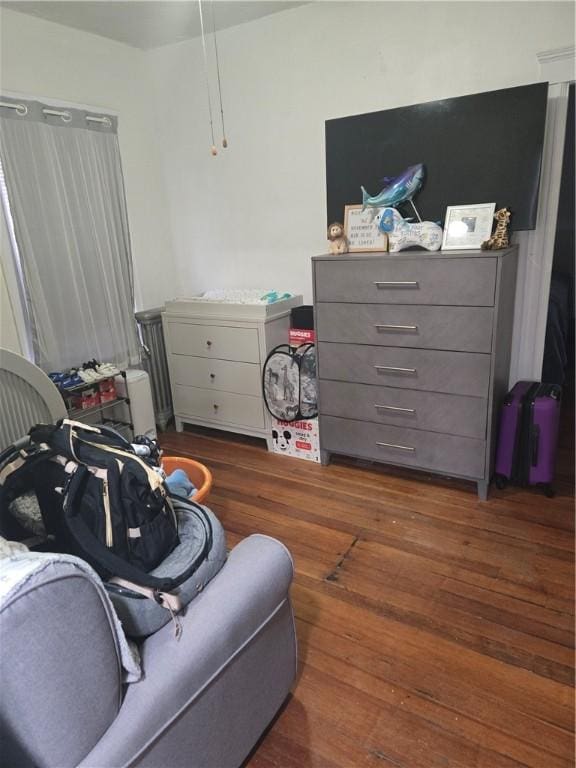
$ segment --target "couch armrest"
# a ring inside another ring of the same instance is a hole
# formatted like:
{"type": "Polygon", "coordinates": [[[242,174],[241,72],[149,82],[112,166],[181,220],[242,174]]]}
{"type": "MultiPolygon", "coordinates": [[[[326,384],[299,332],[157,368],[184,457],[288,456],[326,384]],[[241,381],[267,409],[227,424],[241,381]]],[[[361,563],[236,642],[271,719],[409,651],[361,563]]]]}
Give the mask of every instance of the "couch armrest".
{"type": "Polygon", "coordinates": [[[289,552],[282,544],[266,536],[252,535],[235,546],[221,571],[189,606],[182,618],[182,637],[177,641],[171,622],[146,640],[141,649],[144,680],[129,686],[119,715],[99,743],[80,765],[86,767],[141,765],[217,765],[221,768],[234,762],[236,753],[244,757],[286,696],[296,673],[295,637],[288,592],[293,575],[293,566],[289,552]],[[245,717],[254,722],[257,732],[238,735],[233,731],[245,717]],[[207,763],[207,752],[214,747],[221,751],[207,763]],[[227,680],[220,691],[218,687],[222,680],[227,680]],[[202,743],[210,735],[208,746],[202,743]],[[245,738],[251,742],[237,744],[245,738]]]}
{"type": "Polygon", "coordinates": [[[53,562],[31,577],[0,609],[1,656],[0,671],[2,756],[7,765],[68,768],[77,764],[95,745],[119,712],[121,701],[121,668],[111,612],[98,587],[75,564],[53,562]]]}

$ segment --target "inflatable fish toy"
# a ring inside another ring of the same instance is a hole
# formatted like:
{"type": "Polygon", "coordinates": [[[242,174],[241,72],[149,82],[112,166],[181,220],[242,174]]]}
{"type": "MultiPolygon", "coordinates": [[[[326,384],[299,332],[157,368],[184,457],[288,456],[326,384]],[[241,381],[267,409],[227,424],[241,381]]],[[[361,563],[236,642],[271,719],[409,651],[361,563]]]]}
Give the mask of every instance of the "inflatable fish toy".
{"type": "Polygon", "coordinates": [[[405,201],[412,199],[415,194],[419,191],[423,183],[425,172],[423,163],[408,167],[400,176],[392,178],[387,177],[383,179],[386,185],[378,195],[371,197],[363,186],[361,187],[363,200],[363,210],[367,207],[384,207],[395,206],[405,201]]]}

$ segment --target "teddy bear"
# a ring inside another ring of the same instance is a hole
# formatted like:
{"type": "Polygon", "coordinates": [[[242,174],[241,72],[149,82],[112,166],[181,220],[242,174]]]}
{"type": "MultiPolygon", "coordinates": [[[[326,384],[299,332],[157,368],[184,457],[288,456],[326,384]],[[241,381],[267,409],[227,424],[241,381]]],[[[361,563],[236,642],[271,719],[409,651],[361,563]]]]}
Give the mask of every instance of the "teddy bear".
{"type": "Polygon", "coordinates": [[[343,254],[348,252],[348,241],[344,232],[344,226],[338,222],[334,222],[328,226],[327,236],[329,243],[330,254],[343,254]]]}

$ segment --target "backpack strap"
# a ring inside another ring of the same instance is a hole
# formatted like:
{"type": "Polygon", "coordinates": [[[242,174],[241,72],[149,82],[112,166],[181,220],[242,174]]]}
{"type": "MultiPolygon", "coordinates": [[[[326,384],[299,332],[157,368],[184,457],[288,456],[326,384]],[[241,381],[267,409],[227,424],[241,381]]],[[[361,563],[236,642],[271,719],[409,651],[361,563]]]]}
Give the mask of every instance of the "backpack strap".
{"type": "Polygon", "coordinates": [[[182,609],[182,602],[178,596],[169,592],[165,592],[155,589],[117,577],[113,577],[108,580],[108,583],[115,584],[130,590],[153,600],[160,605],[165,608],[176,613],[182,609]]]}
{"type": "Polygon", "coordinates": [[[14,473],[26,466],[30,467],[53,456],[54,453],[47,444],[43,443],[31,449],[19,448],[17,442],[0,454],[0,486],[6,486],[14,473]]]}
{"type": "Polygon", "coordinates": [[[128,589],[142,596],[152,600],[163,608],[169,611],[174,627],[176,640],[179,640],[182,634],[182,624],[177,614],[181,611],[183,606],[182,602],[178,596],[172,593],[155,590],[141,586],[117,577],[113,577],[107,582],[105,586],[114,585],[128,589]]]}
{"type": "MultiPolygon", "coordinates": [[[[64,454],[78,463],[91,466],[90,460],[83,459],[79,454],[87,448],[105,452],[112,458],[127,461],[134,461],[138,463],[146,475],[151,490],[155,490],[164,486],[163,478],[151,466],[135,453],[130,444],[125,442],[123,438],[119,441],[118,434],[105,428],[98,428],[68,419],[63,419],[52,434],[59,434],[60,440],[48,441],[55,450],[64,454]],[[97,442],[98,437],[108,438],[113,443],[97,442]],[[84,437],[80,436],[82,431],[90,433],[84,437]],[[92,433],[95,441],[88,439],[92,433]]],[[[37,439],[34,434],[31,439],[37,439]]]]}

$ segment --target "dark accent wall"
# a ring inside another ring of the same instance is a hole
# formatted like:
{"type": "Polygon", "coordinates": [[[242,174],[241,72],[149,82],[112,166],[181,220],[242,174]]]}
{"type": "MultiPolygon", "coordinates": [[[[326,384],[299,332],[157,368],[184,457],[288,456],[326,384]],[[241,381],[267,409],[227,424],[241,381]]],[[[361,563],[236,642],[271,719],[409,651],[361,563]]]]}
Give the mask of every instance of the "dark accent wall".
{"type": "MultiPolygon", "coordinates": [[[[423,219],[443,222],[447,205],[495,202],[512,210],[512,229],[532,229],[535,225],[548,88],[547,82],[330,120],[326,121],[326,154],[327,222],[343,220],[345,204],[362,203],[361,184],[374,196],[383,188],[382,177],[398,175],[408,166],[421,162],[426,166],[427,180],[415,200],[423,219]]],[[[405,216],[413,215],[409,205],[400,209],[405,216]]]]}

